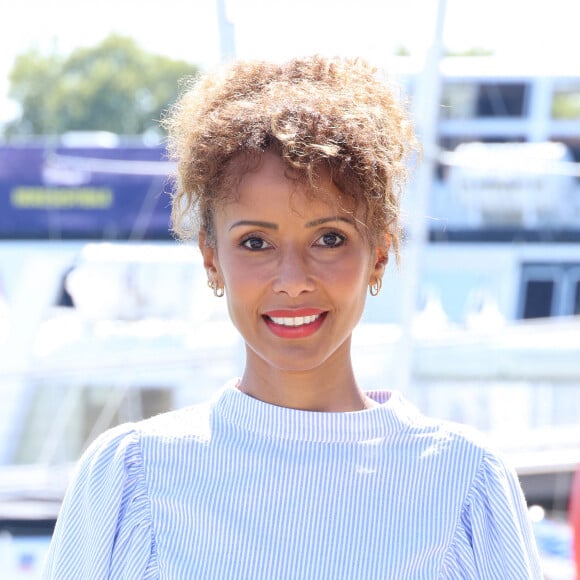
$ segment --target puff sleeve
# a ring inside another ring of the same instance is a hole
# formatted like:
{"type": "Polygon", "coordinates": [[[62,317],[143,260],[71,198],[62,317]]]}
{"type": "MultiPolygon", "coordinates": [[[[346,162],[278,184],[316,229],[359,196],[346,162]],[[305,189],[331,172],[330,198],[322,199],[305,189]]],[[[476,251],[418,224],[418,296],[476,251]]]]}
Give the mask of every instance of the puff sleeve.
{"type": "Polygon", "coordinates": [[[541,580],[543,576],[524,497],[515,472],[497,455],[486,453],[464,504],[452,546],[445,558],[441,577],[446,579],[493,580],[504,579],[515,580],[541,580]]]}
{"type": "Polygon", "coordinates": [[[43,579],[113,579],[158,578],[156,554],[138,434],[129,423],[105,432],[87,449],[77,466],[76,472],[66,492],[49,549],[43,573],[43,579]]]}

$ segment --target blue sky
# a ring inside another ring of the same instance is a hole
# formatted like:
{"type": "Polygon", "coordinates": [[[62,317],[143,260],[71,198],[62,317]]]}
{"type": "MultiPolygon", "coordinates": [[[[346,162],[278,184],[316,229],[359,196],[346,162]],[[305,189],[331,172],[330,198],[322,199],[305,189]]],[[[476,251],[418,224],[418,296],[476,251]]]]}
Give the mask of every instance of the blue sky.
{"type": "MultiPolygon", "coordinates": [[[[146,49],[207,66],[219,61],[219,47],[215,0],[101,0],[97,2],[73,0],[18,0],[10,3],[8,14],[0,23],[0,120],[12,114],[6,98],[8,85],[7,76],[16,55],[32,46],[45,50],[56,49],[67,53],[76,47],[93,45],[113,31],[134,37],[146,49]]],[[[226,0],[227,10],[236,28],[237,54],[241,57],[254,57],[278,59],[313,52],[364,56],[379,63],[398,46],[405,46],[420,57],[432,36],[437,1],[431,0],[226,0]]],[[[576,0],[446,0],[445,46],[458,50],[476,46],[494,49],[499,57],[510,59],[554,62],[564,60],[575,61],[579,69],[580,44],[576,26],[580,19],[580,2],[576,0]]]]}

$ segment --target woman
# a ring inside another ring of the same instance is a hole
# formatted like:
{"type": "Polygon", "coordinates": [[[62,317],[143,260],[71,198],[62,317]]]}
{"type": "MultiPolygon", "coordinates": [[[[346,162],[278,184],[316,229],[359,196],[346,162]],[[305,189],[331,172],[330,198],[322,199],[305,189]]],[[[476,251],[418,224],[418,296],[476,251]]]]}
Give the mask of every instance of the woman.
{"type": "Polygon", "coordinates": [[[414,140],[410,121],[393,91],[362,61],[312,57],[280,65],[243,61],[199,81],[187,91],[166,119],[172,156],[178,161],[178,179],[173,205],[174,228],[183,237],[198,236],[209,284],[218,298],[225,295],[231,317],[246,343],[246,370],[206,403],[107,431],[85,453],[63,504],[47,562],[47,578],[269,578],[428,579],[440,578],[535,579],[541,576],[522,494],[514,472],[474,434],[459,426],[425,418],[395,392],[365,392],[354,376],[350,355],[351,333],[362,315],[366,293],[379,293],[390,249],[399,256],[399,198],[414,140]]]}

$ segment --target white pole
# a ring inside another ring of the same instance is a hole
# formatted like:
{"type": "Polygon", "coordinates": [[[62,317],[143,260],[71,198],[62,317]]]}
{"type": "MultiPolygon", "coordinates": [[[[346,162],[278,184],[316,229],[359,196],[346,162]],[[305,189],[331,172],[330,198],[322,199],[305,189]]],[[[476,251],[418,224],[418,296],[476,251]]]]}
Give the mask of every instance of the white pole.
{"type": "Polygon", "coordinates": [[[422,72],[418,77],[416,88],[413,95],[413,113],[418,133],[423,149],[423,157],[409,191],[409,217],[407,225],[407,242],[403,249],[404,259],[402,266],[401,321],[401,336],[399,346],[400,351],[398,373],[397,388],[411,397],[413,366],[413,342],[412,325],[416,309],[421,276],[423,247],[428,241],[428,229],[427,220],[428,202],[433,183],[437,145],[437,133],[441,91],[440,74],[440,64],[443,48],[443,35],[446,7],[446,0],[438,0],[433,39],[426,52],[422,72]]]}
{"type": "Polygon", "coordinates": [[[216,4],[218,23],[218,27],[220,50],[220,60],[223,62],[227,62],[233,60],[236,56],[235,28],[228,13],[228,8],[226,4],[226,0],[216,0],[216,4]]]}

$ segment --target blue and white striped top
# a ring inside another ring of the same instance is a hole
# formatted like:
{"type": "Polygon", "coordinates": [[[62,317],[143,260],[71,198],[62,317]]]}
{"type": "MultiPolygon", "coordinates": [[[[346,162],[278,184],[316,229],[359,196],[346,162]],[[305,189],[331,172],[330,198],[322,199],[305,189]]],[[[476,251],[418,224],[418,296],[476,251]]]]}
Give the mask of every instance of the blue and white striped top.
{"type": "Polygon", "coordinates": [[[480,436],[461,426],[425,418],[397,393],[379,392],[367,393],[382,405],[364,411],[345,413],[308,412],[273,406],[247,396],[230,383],[209,402],[109,430],[98,438],[84,454],[64,501],[48,555],[44,578],[59,579],[291,579],[485,579],[534,580],[542,577],[523,496],[514,472],[480,441],[480,436]]]}

